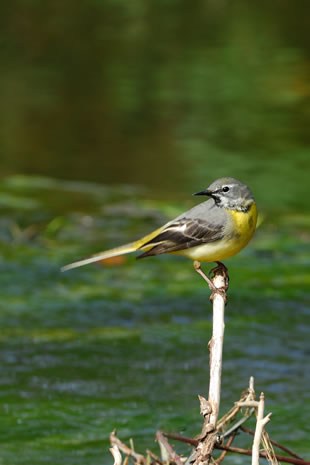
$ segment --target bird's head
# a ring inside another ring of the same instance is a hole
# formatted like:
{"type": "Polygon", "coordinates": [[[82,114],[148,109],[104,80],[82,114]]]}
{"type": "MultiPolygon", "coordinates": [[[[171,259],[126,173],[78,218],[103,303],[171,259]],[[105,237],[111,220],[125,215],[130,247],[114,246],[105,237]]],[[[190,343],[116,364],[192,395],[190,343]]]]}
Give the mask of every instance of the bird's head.
{"type": "Polygon", "coordinates": [[[215,181],[206,189],[202,191],[198,192],[192,195],[206,195],[213,198],[217,206],[222,207],[229,209],[241,211],[247,211],[254,202],[253,196],[248,186],[236,179],[228,177],[224,177],[226,178],[221,178],[215,181]]]}

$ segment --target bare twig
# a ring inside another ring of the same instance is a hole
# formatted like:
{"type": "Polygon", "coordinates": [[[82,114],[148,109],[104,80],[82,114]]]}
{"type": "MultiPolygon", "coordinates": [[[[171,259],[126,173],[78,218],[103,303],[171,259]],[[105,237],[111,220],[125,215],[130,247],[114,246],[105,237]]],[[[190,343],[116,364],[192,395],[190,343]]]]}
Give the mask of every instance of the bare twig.
{"type": "MultiPolygon", "coordinates": [[[[296,454],[291,450],[279,443],[273,440],[270,440],[271,443],[275,446],[292,456],[298,459],[303,460],[301,457],[296,454]]],[[[249,429],[244,426],[240,426],[240,429],[245,432],[249,434],[254,436],[255,432],[253,430],[249,429]]]]}
{"type": "Polygon", "coordinates": [[[273,446],[270,440],[269,435],[265,429],[263,429],[262,436],[262,442],[263,448],[266,453],[266,456],[270,464],[271,465],[279,465],[276,456],[273,446]]]}
{"type": "Polygon", "coordinates": [[[228,430],[223,434],[221,435],[221,439],[223,439],[226,437],[231,435],[231,434],[239,429],[243,423],[245,423],[252,415],[254,411],[254,409],[251,409],[249,414],[245,415],[228,430]]]}
{"type": "MultiPolygon", "coordinates": [[[[243,421],[240,421],[236,424],[228,431],[221,437],[227,436],[228,434],[242,424],[255,411],[257,415],[259,402],[255,402],[254,378],[250,377],[248,392],[248,396],[244,396],[235,404],[241,408],[246,407],[245,417],[243,421]],[[250,411],[249,407],[252,407],[250,411]]],[[[267,457],[271,465],[278,465],[278,462],[276,458],[274,450],[267,431],[263,428],[261,436],[261,442],[265,451],[266,451],[267,457]]]]}
{"type": "Polygon", "coordinates": [[[130,449],[134,452],[135,451],[134,442],[132,438],[129,439],[130,449]]]}
{"type": "MultiPolygon", "coordinates": [[[[228,452],[237,453],[244,455],[252,456],[252,450],[224,445],[216,444],[215,448],[219,450],[224,450],[228,452]]],[[[167,437],[171,439],[177,440],[188,444],[197,447],[199,440],[193,438],[182,436],[178,434],[172,433],[162,433],[167,437]]],[[[296,465],[310,465],[310,462],[303,460],[304,459],[276,455],[277,460],[280,461],[296,465]]],[[[266,453],[261,451],[259,457],[267,459],[266,453]]]]}
{"type": "Polygon", "coordinates": [[[140,454],[139,454],[130,448],[119,439],[116,435],[116,431],[114,430],[110,435],[110,440],[112,447],[115,445],[117,446],[119,450],[120,450],[127,455],[134,458],[137,463],[140,464],[145,464],[146,460],[144,456],[140,454]]]}
{"type": "Polygon", "coordinates": [[[122,463],[122,457],[118,447],[115,443],[109,450],[113,456],[114,460],[114,465],[121,465],[122,463]]]}
{"type": "MultiPolygon", "coordinates": [[[[223,451],[219,457],[215,460],[215,463],[218,465],[223,461],[228,451],[227,450],[223,450],[223,451]]],[[[235,437],[235,434],[234,434],[230,436],[226,444],[226,446],[230,447],[235,437]]]]}
{"type": "Polygon", "coordinates": [[[170,445],[165,436],[161,431],[157,431],[156,436],[157,441],[158,441],[161,448],[162,454],[164,449],[165,452],[166,450],[167,455],[165,458],[163,455],[163,461],[164,461],[170,458],[177,464],[175,465],[184,465],[180,457],[174,450],[172,446],[170,445]]]}
{"type": "Polygon", "coordinates": [[[261,393],[258,407],[256,427],[255,431],[253,444],[252,451],[252,465],[259,465],[259,457],[260,443],[262,438],[263,430],[266,424],[270,421],[271,413],[269,413],[265,418],[264,415],[264,395],[265,394],[261,393]]]}
{"type": "Polygon", "coordinates": [[[162,432],[163,435],[168,438],[171,439],[186,443],[196,447],[198,445],[199,441],[198,439],[188,437],[180,435],[176,433],[172,433],[162,432]]]}
{"type": "Polygon", "coordinates": [[[259,402],[258,401],[250,400],[246,400],[242,401],[239,401],[235,402],[235,405],[241,408],[245,407],[248,408],[258,408],[259,404],[259,402]]]}
{"type": "MultiPolygon", "coordinates": [[[[217,421],[217,431],[224,431],[227,424],[229,424],[237,415],[240,411],[241,407],[237,405],[239,403],[235,403],[233,407],[217,421]]],[[[242,393],[239,402],[250,401],[255,401],[254,378],[250,377],[249,383],[249,387],[242,393]]],[[[249,411],[246,411],[245,414],[246,419],[252,416],[253,410],[249,411]]],[[[227,437],[227,432],[226,431],[221,437],[227,437]]],[[[246,421],[245,419],[241,422],[246,421]]]]}
{"type": "Polygon", "coordinates": [[[146,451],[149,456],[157,463],[160,465],[163,465],[163,463],[157,455],[153,453],[150,449],[147,449],[146,451]]]}
{"type": "MultiPolygon", "coordinates": [[[[251,456],[253,451],[249,449],[245,449],[237,447],[231,447],[233,446],[228,447],[223,445],[217,445],[216,447],[217,449],[226,450],[229,452],[243,454],[241,455],[246,455],[251,456]]],[[[282,456],[276,455],[277,460],[279,461],[288,463],[296,465],[310,465],[310,462],[299,459],[294,458],[292,457],[282,456]]],[[[260,452],[259,456],[262,458],[267,459],[267,456],[265,452],[260,452]]]]}
{"type": "MultiPolygon", "coordinates": [[[[213,300],[213,329],[212,338],[210,344],[210,371],[209,394],[208,400],[211,406],[212,411],[210,415],[210,422],[215,428],[218,417],[220,404],[221,386],[222,363],[222,359],[224,335],[224,330],[225,326],[224,321],[225,299],[221,294],[215,293],[213,300]]],[[[226,278],[220,270],[215,275],[212,281],[217,288],[224,288],[226,284],[226,278]]]]}
{"type": "Polygon", "coordinates": [[[237,415],[240,410],[240,407],[236,406],[233,406],[217,423],[217,431],[221,431],[225,430],[226,425],[232,422],[237,415]]]}
{"type": "Polygon", "coordinates": [[[251,395],[255,397],[254,382],[254,377],[252,376],[250,376],[249,381],[249,395],[251,395]]]}
{"type": "Polygon", "coordinates": [[[218,434],[216,430],[216,426],[219,412],[221,389],[222,360],[224,333],[224,314],[226,299],[226,295],[223,289],[227,289],[228,278],[226,269],[221,265],[214,270],[214,276],[212,280],[213,284],[217,289],[221,289],[221,292],[213,292],[213,328],[211,341],[209,342],[210,358],[210,375],[208,400],[201,396],[199,396],[201,412],[204,417],[204,421],[201,433],[199,437],[200,440],[196,448],[196,452],[194,465],[203,465],[209,463],[214,447],[218,439],[218,434]]]}

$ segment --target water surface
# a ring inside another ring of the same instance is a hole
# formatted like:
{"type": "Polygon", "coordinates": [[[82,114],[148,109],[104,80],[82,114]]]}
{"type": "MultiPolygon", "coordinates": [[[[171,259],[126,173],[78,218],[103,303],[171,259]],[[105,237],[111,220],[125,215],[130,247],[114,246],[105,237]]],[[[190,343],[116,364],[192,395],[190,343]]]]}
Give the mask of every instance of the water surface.
{"type": "MultiPolygon", "coordinates": [[[[61,275],[61,265],[97,251],[133,240],[194,205],[197,200],[190,195],[222,176],[234,176],[249,184],[257,200],[262,222],[249,248],[228,262],[231,280],[227,310],[221,411],[225,412],[239,396],[253,374],[258,392],[265,391],[267,410],[274,413],[268,429],[274,439],[287,445],[309,460],[309,354],[310,294],[309,143],[310,47],[307,0],[296,3],[183,1],[101,1],[50,3],[20,1],[2,4],[1,25],[0,205],[1,367],[0,464],[109,464],[108,435],[116,427],[123,441],[133,437],[140,453],[148,447],[157,450],[153,435],[158,428],[195,436],[201,428],[197,394],[206,395],[208,384],[208,343],[211,327],[209,291],[188,261],[180,257],[161,257],[137,262],[130,256],[123,263],[92,266],[61,275]]],[[[230,456],[227,461],[247,463],[248,459],[230,456]]],[[[251,443],[240,436],[235,442],[248,447],[251,443]]]]}

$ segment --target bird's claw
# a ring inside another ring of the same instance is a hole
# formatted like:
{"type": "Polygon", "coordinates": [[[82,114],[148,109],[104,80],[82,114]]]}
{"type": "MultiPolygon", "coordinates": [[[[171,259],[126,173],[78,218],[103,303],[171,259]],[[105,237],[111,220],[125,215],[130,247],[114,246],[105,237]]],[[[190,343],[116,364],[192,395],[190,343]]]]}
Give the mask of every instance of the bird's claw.
{"type": "Polygon", "coordinates": [[[206,276],[201,269],[200,264],[200,262],[196,261],[194,261],[194,266],[195,270],[199,273],[208,284],[209,287],[212,292],[210,298],[212,302],[215,296],[216,295],[220,295],[223,299],[226,305],[227,300],[227,296],[226,291],[228,288],[229,281],[227,269],[222,263],[218,262],[215,262],[219,265],[218,266],[212,270],[209,274],[213,272],[215,277],[216,272],[217,273],[222,273],[220,274],[224,277],[225,283],[223,287],[217,288],[214,284],[211,278],[206,276]]]}
{"type": "Polygon", "coordinates": [[[222,263],[220,262],[216,262],[217,264],[217,266],[211,269],[208,274],[209,278],[212,279],[217,273],[221,274],[224,278],[225,282],[225,285],[219,289],[223,289],[225,291],[228,289],[229,285],[229,279],[228,270],[226,266],[222,263]]]}

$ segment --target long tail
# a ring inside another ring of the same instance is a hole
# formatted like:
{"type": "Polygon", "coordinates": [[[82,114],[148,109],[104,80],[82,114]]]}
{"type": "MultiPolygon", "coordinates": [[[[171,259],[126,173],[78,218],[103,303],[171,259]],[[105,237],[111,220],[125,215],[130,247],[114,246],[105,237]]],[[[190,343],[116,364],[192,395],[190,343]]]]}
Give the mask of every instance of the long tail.
{"type": "Polygon", "coordinates": [[[92,256],[75,262],[64,266],[61,269],[62,272],[82,266],[99,261],[109,258],[130,253],[141,249],[143,251],[151,249],[156,244],[146,245],[144,248],[144,244],[145,244],[155,237],[164,229],[165,226],[158,229],[138,240],[131,243],[126,244],[122,246],[111,249],[107,251],[100,252],[92,256]]]}
{"type": "Polygon", "coordinates": [[[111,249],[107,251],[101,252],[89,257],[72,263],[64,266],[61,269],[62,272],[79,267],[92,263],[116,256],[121,255],[127,254],[136,251],[141,245],[141,239],[132,243],[126,244],[122,246],[111,249]]]}

